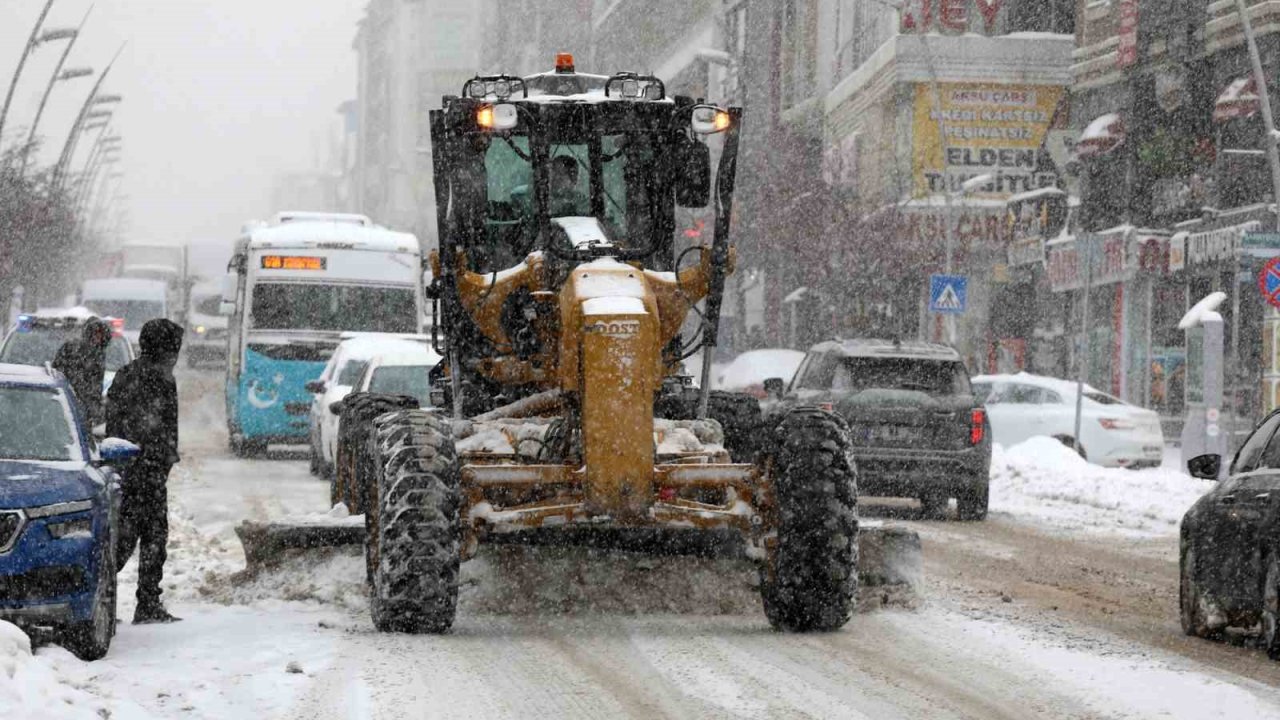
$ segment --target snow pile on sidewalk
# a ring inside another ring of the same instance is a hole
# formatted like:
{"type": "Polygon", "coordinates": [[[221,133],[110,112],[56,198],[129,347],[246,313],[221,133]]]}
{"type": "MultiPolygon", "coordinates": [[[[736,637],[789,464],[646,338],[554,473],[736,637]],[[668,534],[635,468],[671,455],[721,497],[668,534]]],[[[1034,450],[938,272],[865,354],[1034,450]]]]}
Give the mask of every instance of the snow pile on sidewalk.
{"type": "Polygon", "coordinates": [[[0,716],[6,720],[46,720],[50,718],[100,720],[99,700],[71,685],[53,658],[33,655],[28,636],[13,624],[0,620],[0,716]]]}
{"type": "Polygon", "coordinates": [[[993,512],[1001,512],[1060,528],[1139,537],[1176,534],[1183,513],[1214,484],[1167,468],[1136,471],[1092,465],[1058,441],[1050,438],[1034,438],[1011,448],[993,447],[990,506],[993,512]]]}

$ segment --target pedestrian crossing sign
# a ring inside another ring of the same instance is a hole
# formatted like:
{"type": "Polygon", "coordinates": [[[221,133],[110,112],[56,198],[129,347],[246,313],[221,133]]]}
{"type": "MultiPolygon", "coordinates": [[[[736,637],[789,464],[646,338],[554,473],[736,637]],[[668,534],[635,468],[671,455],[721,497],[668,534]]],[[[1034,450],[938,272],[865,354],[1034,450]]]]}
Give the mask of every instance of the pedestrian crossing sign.
{"type": "Polygon", "coordinates": [[[967,278],[962,276],[944,275],[933,275],[930,279],[930,298],[929,311],[938,314],[963,314],[967,308],[967,278]]]}

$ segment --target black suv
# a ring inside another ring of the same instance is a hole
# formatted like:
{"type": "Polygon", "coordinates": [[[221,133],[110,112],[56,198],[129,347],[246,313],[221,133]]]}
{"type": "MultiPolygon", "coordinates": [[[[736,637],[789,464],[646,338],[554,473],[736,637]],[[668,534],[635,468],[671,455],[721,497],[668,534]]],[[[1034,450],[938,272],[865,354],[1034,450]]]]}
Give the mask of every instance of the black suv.
{"type": "MultiPolygon", "coordinates": [[[[817,405],[835,413],[848,421],[858,468],[859,495],[919,498],[926,516],[945,517],[950,497],[956,499],[960,520],[982,520],[987,515],[991,444],[986,411],[972,392],[968,373],[958,353],[948,346],[919,342],[859,339],[820,343],[810,350],[780,402],[771,403],[770,414],[794,405],[817,405]]],[[[779,393],[780,381],[773,380],[769,388],[779,393]]]]}

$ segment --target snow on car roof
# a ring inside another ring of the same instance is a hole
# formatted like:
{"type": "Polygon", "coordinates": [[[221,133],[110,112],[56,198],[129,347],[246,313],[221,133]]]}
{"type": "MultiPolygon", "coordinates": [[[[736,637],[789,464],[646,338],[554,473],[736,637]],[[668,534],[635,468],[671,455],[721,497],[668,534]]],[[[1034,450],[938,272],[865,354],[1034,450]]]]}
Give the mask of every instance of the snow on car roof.
{"type": "MultiPolygon", "coordinates": [[[[1073,381],[1022,372],[1015,374],[982,375],[971,378],[971,384],[988,383],[992,384],[1015,383],[1030,385],[1051,390],[1074,397],[1076,393],[1077,383],[1073,381]]],[[[1108,394],[1087,384],[1083,387],[1086,393],[1092,393],[1112,397],[1108,394]]]]}
{"type": "Polygon", "coordinates": [[[765,380],[776,377],[788,382],[793,376],[806,355],[802,352],[789,349],[761,349],[746,352],[738,356],[726,366],[713,386],[717,389],[743,389],[762,384],[765,380]]]}
{"type": "Polygon", "coordinates": [[[414,235],[381,228],[311,220],[297,220],[282,225],[257,228],[251,232],[250,249],[315,247],[317,243],[329,243],[351,247],[349,249],[386,252],[418,252],[420,248],[418,240],[414,235]]]}
{"type": "Polygon", "coordinates": [[[46,387],[54,387],[58,384],[56,377],[52,375],[43,367],[4,363],[0,363],[0,383],[13,383],[46,387]]]}
{"type": "Polygon", "coordinates": [[[408,340],[398,339],[382,345],[382,349],[372,361],[373,367],[433,366],[440,363],[443,359],[430,345],[408,340]]]}
{"type": "Polygon", "coordinates": [[[826,352],[837,351],[848,357],[907,357],[959,361],[960,357],[957,351],[948,345],[912,340],[897,341],[873,338],[858,338],[845,340],[835,340],[817,344],[812,348],[812,352],[826,352]]]}
{"type": "Polygon", "coordinates": [[[99,317],[99,314],[83,306],[76,306],[68,308],[41,308],[31,315],[37,318],[73,319],[83,321],[99,317]]]}
{"type": "Polygon", "coordinates": [[[353,359],[362,360],[371,360],[387,352],[393,353],[406,346],[428,347],[421,342],[394,335],[384,334],[366,334],[344,340],[339,344],[335,354],[341,353],[349,361],[353,359]]]}
{"type": "Polygon", "coordinates": [[[133,278],[109,278],[87,280],[82,283],[82,294],[84,298],[100,299],[135,300],[155,300],[162,301],[166,300],[167,284],[158,280],[133,278]]]}

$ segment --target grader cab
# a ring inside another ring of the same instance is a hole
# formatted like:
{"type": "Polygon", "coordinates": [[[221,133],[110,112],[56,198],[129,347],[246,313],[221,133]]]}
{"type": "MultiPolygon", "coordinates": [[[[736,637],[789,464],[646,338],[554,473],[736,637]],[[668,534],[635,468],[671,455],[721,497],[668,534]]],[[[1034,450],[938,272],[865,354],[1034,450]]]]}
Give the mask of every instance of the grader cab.
{"type": "Polygon", "coordinates": [[[436,408],[406,409],[402,398],[349,397],[335,497],[366,517],[365,545],[374,623],[383,631],[444,632],[455,622],[460,563],[474,556],[479,545],[502,534],[620,528],[737,532],[760,567],[764,609],[774,627],[792,630],[835,629],[849,620],[857,583],[856,484],[846,428],[836,416],[804,407],[766,425],[754,398],[710,391],[710,361],[718,339],[721,301],[735,258],[729,235],[742,112],[669,95],[660,79],[627,73],[609,76],[578,73],[564,56],[555,71],[529,77],[477,77],[430,115],[440,248],[433,258],[436,346],[445,360],[434,373],[436,408]],[[686,228],[701,216],[713,229],[712,241],[681,248],[686,228]],[[683,375],[682,361],[702,350],[701,383],[683,375]]]}

